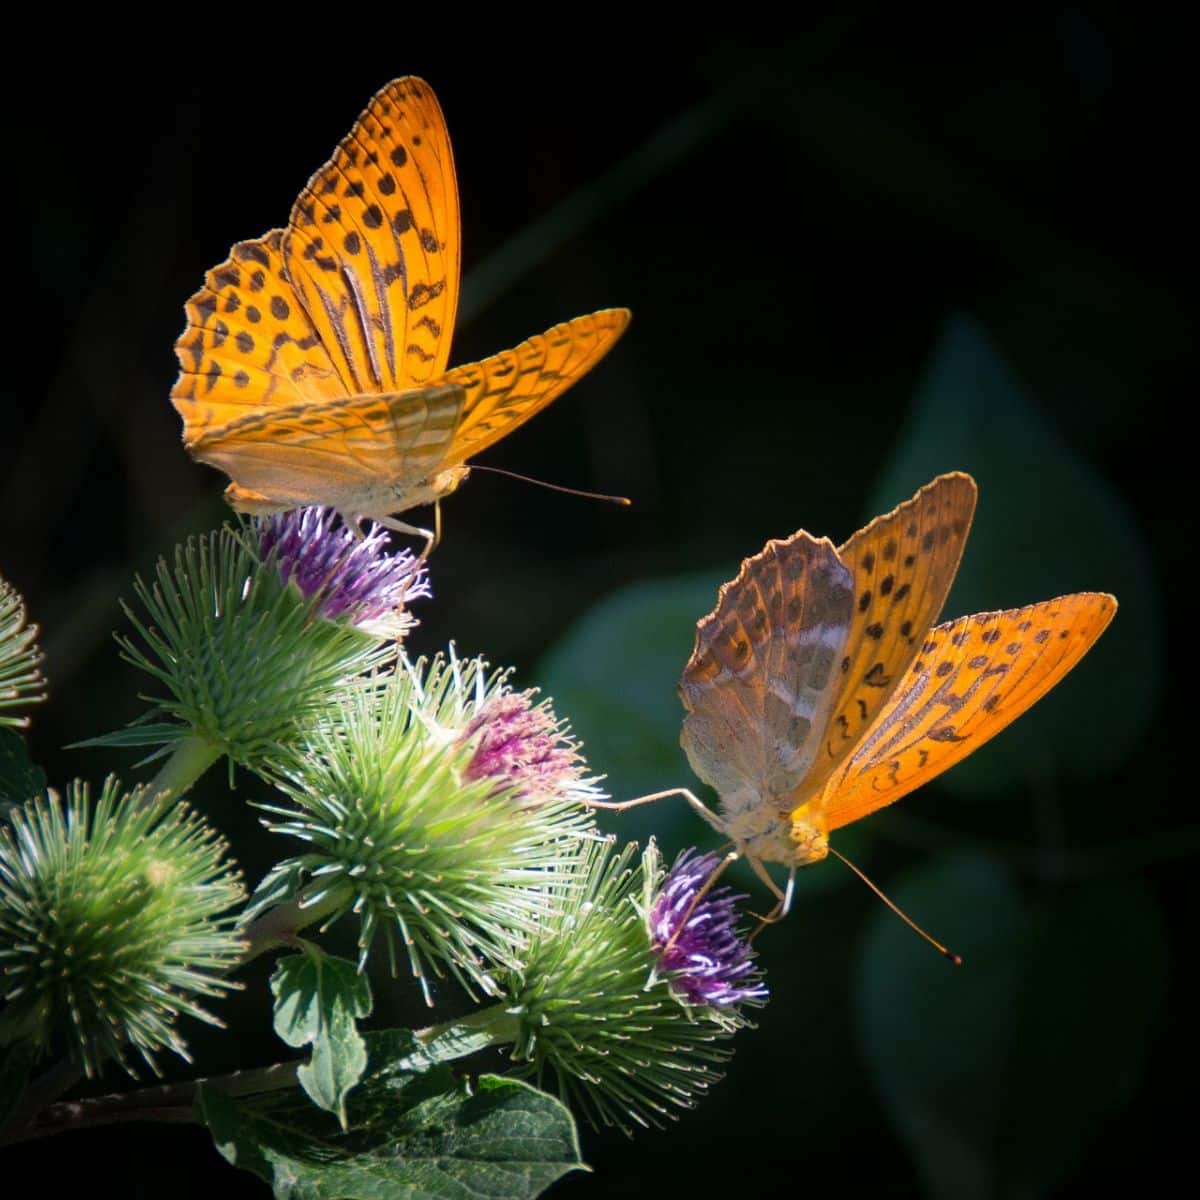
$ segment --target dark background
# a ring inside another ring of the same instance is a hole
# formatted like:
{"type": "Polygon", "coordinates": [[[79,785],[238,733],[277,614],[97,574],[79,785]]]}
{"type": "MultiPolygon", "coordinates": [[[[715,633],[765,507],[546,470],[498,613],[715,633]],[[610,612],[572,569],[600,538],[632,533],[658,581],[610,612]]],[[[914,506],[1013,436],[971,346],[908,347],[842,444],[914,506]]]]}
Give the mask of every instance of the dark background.
{"type": "MultiPolygon", "coordinates": [[[[416,650],[457,643],[548,687],[617,796],[692,781],[678,748],[674,686],[693,628],[742,557],[799,527],[839,540],[943,469],[970,469],[982,488],[978,524],[946,616],[1089,588],[1115,591],[1123,607],[1104,643],[1049,702],[979,757],[838,841],[968,963],[957,973],[910,935],[835,862],[813,867],[790,920],[759,941],[773,996],[712,1096],[664,1133],[583,1136],[595,1173],[557,1184],[561,1196],[651,1195],[663,1187],[825,1188],[886,1195],[1084,1196],[1181,1165],[1192,1130],[1196,820],[1181,746],[1194,739],[1191,656],[1166,650],[1193,639],[1191,435],[1176,419],[1194,397],[1193,57],[1182,27],[1143,11],[1056,4],[984,25],[863,7],[758,41],[515,24],[468,35],[383,14],[329,13],[326,24],[275,32],[227,13],[195,14],[192,35],[162,36],[158,53],[117,49],[57,56],[36,87],[5,82],[9,295],[0,450],[0,566],[43,629],[52,696],[29,736],[53,781],[134,772],[131,759],[61,747],[134,718],[140,682],[109,640],[133,571],[224,518],[219,475],[188,460],[168,397],[185,300],[232,243],[284,222],[292,200],[378,86],[396,74],[421,73],[438,91],[456,149],[466,272],[453,364],[484,356],[578,313],[619,303],[635,313],[629,333],[592,376],[484,459],[543,479],[631,496],[625,511],[478,474],[450,499],[416,650]]],[[[84,1182],[96,1194],[265,1193],[216,1157],[201,1132],[145,1125],[9,1151],[12,1166],[37,1164],[50,1186],[84,1182]]],[[[678,848],[705,837],[697,822],[672,803],[609,827],[678,848]]],[[[207,810],[233,837],[249,836],[254,820],[217,779],[206,781],[207,810]]],[[[235,1049],[213,1044],[205,1069],[267,1061],[272,1043],[247,1037],[235,1049]]]]}

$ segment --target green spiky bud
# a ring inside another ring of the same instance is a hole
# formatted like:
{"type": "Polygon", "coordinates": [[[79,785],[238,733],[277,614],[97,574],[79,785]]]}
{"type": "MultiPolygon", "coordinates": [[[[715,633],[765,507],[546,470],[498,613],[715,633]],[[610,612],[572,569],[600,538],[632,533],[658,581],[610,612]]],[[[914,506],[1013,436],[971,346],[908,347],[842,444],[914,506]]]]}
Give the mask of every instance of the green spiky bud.
{"type": "Polygon", "coordinates": [[[152,707],[141,723],[120,734],[94,739],[91,744],[155,744],[173,748],[185,740],[206,746],[212,759],[223,755],[254,770],[302,725],[325,707],[339,688],[364,672],[381,667],[395,656],[395,643],[384,643],[350,619],[326,619],[322,614],[327,595],[323,589],[307,594],[281,574],[274,560],[262,561],[245,534],[226,528],[177,548],[173,567],[161,559],[152,584],[137,580],[134,587],[146,617],[125,608],[141,639],[119,638],[126,659],[158,680],[165,693],[151,699],[152,707]]]}
{"type": "Polygon", "coordinates": [[[593,845],[583,850],[579,866],[585,884],[561,893],[555,916],[542,927],[525,951],[525,963],[507,977],[508,1010],[520,1022],[513,1058],[530,1063],[539,1076],[552,1067],[565,1100],[598,1124],[614,1125],[628,1133],[633,1125],[659,1125],[688,1107],[721,1076],[715,1068],[732,1053],[723,1043],[748,1022],[737,1007],[692,1002],[677,986],[680,971],[663,962],[663,951],[649,922],[663,887],[662,868],[652,845],[636,864],[634,844],[617,853],[593,845]]]}
{"type": "Polygon", "coordinates": [[[27,727],[30,718],[10,711],[43,701],[45,697],[45,680],[40,671],[42,655],[36,643],[38,627],[26,624],[26,610],[21,596],[4,580],[0,578],[0,725],[27,727]]]}
{"type": "Polygon", "coordinates": [[[0,829],[0,996],[6,1004],[0,1016],[0,1044],[27,1036],[43,1049],[63,1042],[90,1076],[110,1057],[133,1073],[130,1056],[133,1051],[155,1069],[154,1052],[166,1048],[187,1059],[186,1044],[175,1026],[183,1015],[219,1024],[198,1002],[235,986],[222,977],[243,952],[229,910],[244,897],[239,876],[227,859],[225,842],[185,805],[149,802],[141,790],[123,794],[110,776],[93,806],[86,784],[72,783],[65,802],[53,792],[12,811],[10,828],[0,829]]]}
{"type": "Polygon", "coordinates": [[[470,991],[495,992],[494,967],[515,965],[554,905],[554,897],[574,883],[575,845],[580,837],[595,837],[591,814],[568,789],[541,790],[533,804],[513,778],[469,771],[477,746],[462,733],[473,711],[476,684],[486,676],[486,663],[437,658],[412,663],[342,701],[335,714],[310,728],[303,742],[285,750],[272,765],[277,785],[292,801],[289,807],[268,807],[268,828],[306,842],[308,852],[277,867],[259,889],[252,912],[286,901],[330,919],[351,911],[359,921],[360,958],[364,962],[377,933],[383,932],[395,970],[397,937],[429,1001],[428,978],[446,969],[470,991]],[[445,721],[451,711],[462,715],[462,724],[445,721]]]}

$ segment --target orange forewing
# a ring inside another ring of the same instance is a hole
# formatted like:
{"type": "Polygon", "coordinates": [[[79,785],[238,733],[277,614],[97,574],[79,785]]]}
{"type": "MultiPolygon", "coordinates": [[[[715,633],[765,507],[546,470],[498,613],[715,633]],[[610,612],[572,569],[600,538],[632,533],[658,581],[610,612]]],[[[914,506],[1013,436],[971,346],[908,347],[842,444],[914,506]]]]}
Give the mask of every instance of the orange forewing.
{"type": "Polygon", "coordinates": [[[272,407],[285,407],[344,397],[347,390],[284,272],[280,248],[283,231],[275,230],[260,239],[234,244],[226,261],[207,272],[204,285],[185,305],[187,324],[175,347],[181,371],[170,396],[184,421],[184,442],[189,448],[208,432],[272,407]]]}
{"type": "Polygon", "coordinates": [[[459,289],[460,230],[454,165],[444,119],[432,90],[420,80],[404,77],[387,84],[373,98],[327,164],[314,175],[294,205],[287,228],[234,246],[227,261],[207,273],[205,284],[186,304],[187,326],[175,346],[182,370],[171,397],[184,420],[184,441],[189,447],[248,413],[372,393],[397,392],[422,387],[445,372],[459,289]]]}
{"type": "Polygon", "coordinates": [[[426,385],[445,372],[459,293],[460,233],[458,196],[451,148],[443,114],[430,86],[410,77],[393,81],[378,92],[328,162],[312,178],[293,206],[282,248],[287,272],[350,394],[401,391],[426,385]]]}
{"type": "Polygon", "coordinates": [[[463,388],[466,395],[462,420],[455,431],[454,441],[441,462],[444,467],[456,465],[487,448],[548,405],[589,370],[607,353],[628,325],[631,316],[627,309],[606,309],[562,323],[504,353],[449,371],[442,382],[463,388]]]}
{"type": "Polygon", "coordinates": [[[1094,644],[1118,608],[1114,597],[1104,593],[1080,593],[1014,610],[979,614],[942,624],[930,631],[909,671],[839,774],[827,787],[820,803],[830,829],[839,828],[893,802],[964,758],[1013,721],[1058,683],[1094,644]]]}
{"type": "Polygon", "coordinates": [[[941,611],[957,571],[975,507],[977,488],[970,476],[957,472],[940,476],[890,513],[874,519],[838,549],[838,557],[853,574],[855,593],[852,622],[843,653],[840,688],[815,774],[805,782],[815,790],[854,748],[893,693],[941,611]]]}

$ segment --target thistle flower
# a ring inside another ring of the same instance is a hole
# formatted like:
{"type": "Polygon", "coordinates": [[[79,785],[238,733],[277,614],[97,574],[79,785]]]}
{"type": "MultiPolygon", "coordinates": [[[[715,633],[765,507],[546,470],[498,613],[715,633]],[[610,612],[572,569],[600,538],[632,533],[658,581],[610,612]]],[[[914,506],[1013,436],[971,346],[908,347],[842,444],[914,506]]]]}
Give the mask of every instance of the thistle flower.
{"type": "Polygon", "coordinates": [[[200,1004],[198,998],[216,996],[236,985],[223,978],[243,949],[226,912],[243,897],[240,880],[226,858],[226,843],[183,803],[170,808],[137,790],[121,796],[116,779],[108,778],[94,806],[85,784],[73,783],[64,802],[53,792],[12,811],[10,828],[0,828],[0,993],[7,1005],[0,1017],[0,1044],[28,1037],[43,1049],[62,1037],[90,1076],[111,1056],[133,1074],[128,1057],[132,1050],[157,1071],[154,1053],[164,1047],[188,1059],[186,1045],[175,1026],[182,1015],[220,1025],[200,1004]]]}
{"type": "Polygon", "coordinates": [[[275,565],[263,564],[238,532],[227,528],[177,548],[173,567],[160,560],[152,585],[137,579],[134,589],[147,616],[125,609],[141,640],[118,637],[126,659],[158,680],[166,694],[151,698],[151,709],[131,729],[91,740],[90,745],[158,745],[170,750],[185,742],[199,745],[210,761],[222,755],[257,770],[270,752],[293,737],[300,726],[327,707],[332,696],[364,673],[384,666],[395,658],[395,643],[385,643],[352,622],[315,619],[337,589],[326,588],[307,596],[281,578],[281,561],[300,571],[303,556],[294,539],[276,545],[275,565]]]}
{"type": "Polygon", "coordinates": [[[725,1007],[746,1003],[762,1003],[768,995],[748,940],[738,932],[736,902],[743,898],[724,886],[703,891],[723,860],[716,852],[700,856],[692,849],[679,854],[649,907],[649,925],[659,970],[668,975],[673,990],[688,1004],[725,1007]]]}
{"type": "Polygon", "coordinates": [[[556,716],[549,698],[536,703],[537,688],[516,692],[507,685],[512,669],[490,670],[488,662],[480,657],[462,661],[451,646],[445,659],[439,654],[431,661],[409,666],[418,718],[435,738],[451,746],[470,749],[463,776],[469,780],[491,780],[493,788],[506,790],[527,805],[560,798],[584,805],[608,797],[598,786],[598,777],[588,776],[580,745],[570,732],[568,724],[556,716]]]}
{"type": "Polygon", "coordinates": [[[262,884],[251,907],[251,916],[283,902],[330,920],[350,911],[358,917],[360,958],[364,964],[377,931],[385,933],[394,971],[397,933],[411,968],[429,1000],[428,977],[446,969],[470,991],[495,992],[494,965],[513,966],[551,909],[554,895],[574,883],[574,847],[579,838],[593,836],[591,812],[564,795],[546,794],[537,806],[520,806],[518,791],[492,776],[469,777],[473,748],[446,734],[435,719],[438,713],[469,706],[474,674],[450,670],[440,656],[428,664],[424,659],[343,700],[333,714],[275,760],[271,773],[292,806],[265,806],[268,828],[307,842],[308,853],[280,864],[262,884]]]}
{"type": "Polygon", "coordinates": [[[0,578],[0,725],[24,727],[30,723],[27,716],[11,715],[7,710],[40,702],[45,699],[45,680],[39,668],[43,657],[36,643],[38,626],[26,625],[26,613],[22,597],[5,581],[0,578]]]}
{"type": "Polygon", "coordinates": [[[265,560],[277,569],[284,583],[292,582],[306,599],[315,599],[320,615],[329,620],[344,620],[382,637],[402,638],[417,622],[406,609],[411,600],[432,596],[424,563],[406,549],[391,555],[386,550],[389,540],[386,530],[373,523],[364,537],[339,524],[335,528],[336,512],[329,508],[307,507],[256,522],[259,550],[265,560]]]}
{"type": "Polygon", "coordinates": [[[632,844],[615,856],[608,846],[584,848],[578,863],[584,885],[562,893],[556,915],[544,925],[525,951],[524,964],[507,978],[508,1010],[519,1020],[513,1058],[530,1063],[539,1075],[552,1066],[565,1100],[581,1109],[593,1122],[616,1126],[629,1133],[632,1124],[659,1125],[695,1103],[696,1098],[721,1077],[715,1068],[732,1053],[720,1044],[746,1023],[736,1008],[680,1003],[673,982],[661,975],[656,945],[646,920],[646,903],[655,896],[662,871],[653,844],[636,866],[630,864],[636,849],[632,844]]]}

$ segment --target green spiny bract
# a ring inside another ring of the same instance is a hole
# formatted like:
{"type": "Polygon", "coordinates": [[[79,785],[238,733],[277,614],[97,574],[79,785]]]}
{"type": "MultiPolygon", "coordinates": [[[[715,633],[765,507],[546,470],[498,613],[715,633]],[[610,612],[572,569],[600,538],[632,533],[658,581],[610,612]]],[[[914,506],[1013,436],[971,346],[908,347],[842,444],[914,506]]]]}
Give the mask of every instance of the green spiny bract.
{"type": "Polygon", "coordinates": [[[360,958],[364,963],[377,933],[383,933],[396,969],[396,934],[429,1000],[428,975],[447,970],[470,991],[495,992],[494,969],[520,964],[525,947],[577,879],[574,867],[578,840],[595,836],[590,812],[568,794],[544,793],[532,804],[509,781],[467,775],[474,746],[436,718],[456,705],[469,712],[462,689],[474,686],[472,676],[447,677],[439,658],[429,665],[422,661],[346,696],[324,719],[310,726],[302,742],[284,749],[272,764],[272,776],[292,806],[267,806],[269,828],[307,843],[308,853],[280,864],[259,888],[252,913],[285,901],[318,908],[329,919],[352,912],[359,921],[360,958]],[[456,691],[452,705],[443,689],[456,691]]]}
{"type": "Polygon", "coordinates": [[[512,1057],[531,1064],[539,1077],[548,1065],[554,1069],[564,1099],[585,1113],[594,1124],[614,1125],[629,1133],[632,1124],[657,1125],[694,1105],[696,1098],[721,1077],[714,1067],[728,1059],[731,1051],[719,1044],[748,1022],[735,1010],[683,1004],[666,977],[660,976],[645,904],[658,886],[659,866],[651,851],[637,866],[630,866],[637,847],[629,845],[618,854],[596,846],[586,848],[578,861],[583,885],[561,892],[554,915],[526,948],[524,964],[507,977],[505,991],[520,1028],[512,1057]]]}
{"type": "Polygon", "coordinates": [[[110,776],[93,806],[86,784],[72,783],[64,802],[55,792],[31,801],[10,813],[11,827],[0,829],[0,995],[6,1003],[0,1018],[0,1044],[30,1037],[42,1050],[63,1044],[90,1076],[110,1057],[132,1072],[131,1051],[155,1068],[154,1052],[166,1047],[187,1059],[186,1045],[176,1026],[181,1015],[219,1024],[198,1002],[236,986],[223,978],[243,952],[229,910],[244,897],[240,878],[227,860],[225,842],[185,805],[149,800],[141,790],[123,794],[110,776]]]}
{"type": "Polygon", "coordinates": [[[171,747],[186,738],[199,737],[216,752],[256,771],[279,746],[294,737],[298,726],[326,709],[337,690],[363,673],[383,666],[394,658],[395,648],[349,622],[321,618],[321,595],[309,598],[283,580],[274,566],[261,564],[238,533],[228,528],[178,547],[173,568],[161,559],[152,585],[138,579],[134,586],[148,619],[125,607],[141,639],[118,638],[126,658],[161,682],[167,694],[152,698],[147,719],[168,718],[170,725],[154,725],[143,740],[171,747]]]}
{"type": "Polygon", "coordinates": [[[29,718],[10,711],[45,700],[45,680],[40,671],[42,655],[36,643],[37,626],[26,625],[26,613],[23,599],[8,583],[0,578],[0,725],[23,727],[29,725],[29,718]]]}

